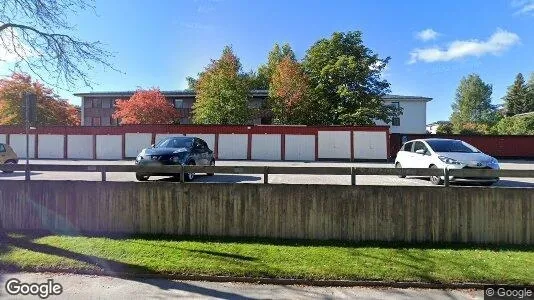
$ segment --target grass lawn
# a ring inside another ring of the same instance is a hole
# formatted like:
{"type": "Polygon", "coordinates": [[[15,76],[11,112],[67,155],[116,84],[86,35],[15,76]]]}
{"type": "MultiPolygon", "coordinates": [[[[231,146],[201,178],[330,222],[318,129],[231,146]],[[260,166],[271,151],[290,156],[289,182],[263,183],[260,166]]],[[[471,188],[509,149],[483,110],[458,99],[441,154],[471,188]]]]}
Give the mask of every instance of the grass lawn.
{"type": "Polygon", "coordinates": [[[0,269],[15,270],[95,270],[102,271],[202,275],[224,275],[280,278],[337,279],[438,282],[444,283],[461,282],[485,282],[515,284],[534,284],[534,248],[509,246],[504,247],[490,246],[391,244],[263,240],[255,239],[216,239],[153,237],[144,236],[124,238],[113,238],[51,235],[31,236],[18,233],[0,235],[0,269]]]}

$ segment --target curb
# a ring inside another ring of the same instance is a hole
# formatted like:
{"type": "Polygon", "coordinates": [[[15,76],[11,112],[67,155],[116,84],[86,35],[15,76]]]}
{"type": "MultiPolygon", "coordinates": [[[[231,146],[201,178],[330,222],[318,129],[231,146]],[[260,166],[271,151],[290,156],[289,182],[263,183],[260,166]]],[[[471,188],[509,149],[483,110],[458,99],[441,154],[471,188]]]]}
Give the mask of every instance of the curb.
{"type": "Polygon", "coordinates": [[[69,270],[45,269],[37,269],[0,270],[0,274],[10,272],[31,272],[42,273],[65,274],[74,274],[96,276],[105,276],[129,279],[162,279],[186,281],[230,282],[258,284],[285,285],[297,285],[327,287],[371,287],[394,288],[410,288],[433,289],[477,289],[481,290],[493,283],[449,283],[427,282],[394,282],[366,280],[324,280],[302,279],[278,278],[254,277],[221,276],[203,275],[197,275],[175,274],[156,273],[150,274],[101,271],[77,270],[69,270]]]}

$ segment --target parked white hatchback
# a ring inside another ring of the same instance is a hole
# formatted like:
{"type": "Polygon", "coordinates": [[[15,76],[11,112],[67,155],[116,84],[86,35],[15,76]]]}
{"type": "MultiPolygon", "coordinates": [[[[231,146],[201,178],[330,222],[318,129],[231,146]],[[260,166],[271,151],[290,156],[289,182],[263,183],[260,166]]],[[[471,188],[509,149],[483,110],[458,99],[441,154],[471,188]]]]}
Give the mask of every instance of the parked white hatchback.
{"type": "MultiPolygon", "coordinates": [[[[446,168],[451,169],[500,169],[497,159],[483,153],[473,146],[461,140],[445,139],[417,139],[405,143],[397,154],[395,165],[396,168],[437,168],[442,169],[446,168]]],[[[498,181],[500,178],[477,177],[462,178],[455,177],[450,177],[450,181],[465,181],[476,182],[485,185],[491,185],[498,181]]],[[[442,183],[444,178],[439,176],[433,176],[429,178],[433,184],[438,185],[442,183]]]]}

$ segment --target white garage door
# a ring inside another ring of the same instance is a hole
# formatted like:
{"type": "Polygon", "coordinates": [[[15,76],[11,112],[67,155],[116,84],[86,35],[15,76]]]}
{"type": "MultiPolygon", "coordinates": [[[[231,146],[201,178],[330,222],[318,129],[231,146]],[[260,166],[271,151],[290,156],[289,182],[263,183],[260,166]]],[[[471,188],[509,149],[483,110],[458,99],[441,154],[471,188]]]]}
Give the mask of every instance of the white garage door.
{"type": "Polygon", "coordinates": [[[152,135],[151,133],[125,133],[125,156],[129,158],[135,157],[140,153],[142,149],[150,147],[151,143],[152,135]]]}
{"type": "Polygon", "coordinates": [[[355,159],[387,159],[387,136],[386,132],[363,132],[355,131],[354,134],[354,139],[355,159]]]}
{"type": "Polygon", "coordinates": [[[252,142],[251,159],[256,160],[281,160],[281,135],[277,134],[252,134],[252,142]]]}
{"type": "Polygon", "coordinates": [[[331,158],[336,159],[350,159],[350,131],[318,131],[319,150],[318,157],[321,159],[327,159],[331,158]]]}
{"type": "Polygon", "coordinates": [[[218,158],[223,159],[247,159],[248,134],[219,134],[218,153],[218,158]]]}
{"type": "Polygon", "coordinates": [[[285,135],[285,160],[304,161],[315,161],[315,135],[285,135]]]}
{"type": "Polygon", "coordinates": [[[53,158],[57,159],[59,158],[63,158],[64,154],[64,135],[39,135],[38,138],[39,143],[38,144],[38,154],[39,158],[49,158],[49,159],[53,158]]]}
{"type": "Polygon", "coordinates": [[[96,155],[97,159],[122,159],[122,135],[96,135],[96,155]]]}
{"type": "MultiPolygon", "coordinates": [[[[10,145],[13,149],[19,158],[26,158],[26,135],[24,134],[14,134],[10,135],[10,145]]],[[[31,134],[33,135],[29,135],[29,158],[35,158],[35,135],[31,134]]]]}
{"type": "Polygon", "coordinates": [[[67,135],[67,157],[70,159],[93,159],[93,135],[67,135]]]}
{"type": "Polygon", "coordinates": [[[7,140],[7,135],[5,134],[0,134],[0,143],[4,143],[5,144],[7,140]]]}

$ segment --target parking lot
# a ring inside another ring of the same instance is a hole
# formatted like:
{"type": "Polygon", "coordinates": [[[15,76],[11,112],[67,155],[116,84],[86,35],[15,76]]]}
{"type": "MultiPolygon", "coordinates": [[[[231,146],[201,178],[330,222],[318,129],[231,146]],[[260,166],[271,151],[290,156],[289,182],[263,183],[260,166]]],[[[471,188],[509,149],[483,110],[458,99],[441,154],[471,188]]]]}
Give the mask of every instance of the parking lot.
{"type": "MultiPolygon", "coordinates": [[[[216,165],[225,166],[305,166],[328,167],[364,167],[393,168],[393,163],[327,162],[292,162],[242,161],[218,161],[216,165]]],[[[350,176],[338,175],[269,175],[269,183],[296,184],[319,184],[350,185],[350,176]]],[[[427,178],[418,178],[410,177],[402,179],[395,176],[357,176],[356,185],[394,185],[427,186],[432,185],[427,178]]],[[[216,174],[212,176],[198,174],[194,182],[241,183],[263,183],[263,174],[216,174]]],[[[32,172],[31,180],[68,180],[101,181],[101,173],[73,172],[32,172]]],[[[133,164],[133,161],[122,160],[118,161],[112,161],[36,160],[30,160],[30,164],[60,164],[83,165],[96,165],[133,164]]],[[[494,186],[515,187],[534,187],[534,178],[503,178],[494,186]]],[[[534,161],[501,161],[501,169],[527,169],[534,170],[534,161]]],[[[136,181],[134,173],[107,173],[107,181],[136,181]]],[[[24,180],[24,172],[16,172],[11,174],[0,173],[0,180],[24,180]]],[[[174,181],[169,177],[150,177],[150,181],[174,181]]],[[[461,185],[469,185],[464,183],[461,185]]]]}

